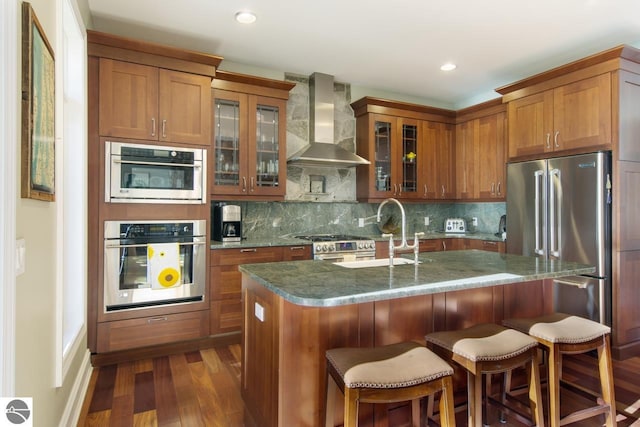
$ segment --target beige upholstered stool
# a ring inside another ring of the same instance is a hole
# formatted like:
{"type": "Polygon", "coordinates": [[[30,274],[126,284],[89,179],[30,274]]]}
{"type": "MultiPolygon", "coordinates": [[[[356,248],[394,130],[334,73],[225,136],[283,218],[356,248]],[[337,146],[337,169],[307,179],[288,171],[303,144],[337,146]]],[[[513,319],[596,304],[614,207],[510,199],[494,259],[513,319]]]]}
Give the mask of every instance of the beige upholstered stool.
{"type": "MultiPolygon", "coordinates": [[[[539,426],[543,426],[543,417],[539,371],[536,354],[538,345],[536,340],[520,332],[494,324],[480,324],[463,330],[436,332],[426,336],[428,346],[445,359],[455,361],[467,371],[468,405],[468,426],[473,427],[482,426],[483,422],[482,374],[489,374],[506,372],[526,364],[527,368],[529,387],[529,398],[532,421],[539,426]]],[[[507,412],[516,412],[507,408],[507,412]]]]}
{"type": "Polygon", "coordinates": [[[336,396],[337,385],[344,394],[344,427],[355,427],[358,422],[358,403],[390,403],[412,400],[412,418],[414,427],[420,425],[420,408],[419,399],[442,390],[440,405],[443,426],[455,426],[453,403],[452,377],[453,369],[444,361],[425,347],[413,342],[405,342],[386,346],[367,348],[341,348],[331,349],[326,352],[327,366],[327,388],[325,422],[326,427],[333,427],[334,404],[336,396]]]}
{"type": "Polygon", "coordinates": [[[549,388],[549,419],[551,427],[555,427],[571,423],[600,414],[606,414],[606,425],[610,427],[616,426],[616,415],[612,365],[610,345],[610,328],[599,323],[579,317],[560,313],[535,318],[521,319],[510,319],[503,321],[504,325],[528,334],[539,341],[548,350],[549,388]],[[572,354],[585,353],[593,350],[597,350],[603,404],[569,414],[562,418],[560,412],[560,386],[562,353],[572,354]]]}

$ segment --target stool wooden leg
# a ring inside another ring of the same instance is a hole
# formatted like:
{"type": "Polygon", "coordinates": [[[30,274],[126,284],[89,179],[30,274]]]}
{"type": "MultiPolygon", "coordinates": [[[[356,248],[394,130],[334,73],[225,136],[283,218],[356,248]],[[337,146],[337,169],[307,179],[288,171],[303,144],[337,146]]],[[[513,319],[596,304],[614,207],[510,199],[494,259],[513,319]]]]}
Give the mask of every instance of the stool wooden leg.
{"type": "Polygon", "coordinates": [[[411,404],[412,406],[412,426],[415,427],[420,427],[421,416],[420,415],[420,399],[413,399],[411,404]]]}
{"type": "Polygon", "coordinates": [[[357,427],[358,423],[358,413],[359,389],[345,387],[344,390],[345,399],[344,418],[344,427],[357,427]]]}
{"type": "Polygon", "coordinates": [[[544,427],[543,409],[541,388],[539,368],[537,359],[533,353],[530,364],[527,368],[527,371],[529,383],[529,398],[532,417],[534,420],[537,427],[544,427]]]}
{"type": "Polygon", "coordinates": [[[334,422],[335,406],[336,396],[338,389],[337,385],[334,380],[330,375],[327,375],[326,399],[325,414],[325,427],[334,427],[334,422]]]}
{"type": "Polygon", "coordinates": [[[602,397],[605,403],[610,406],[610,410],[606,417],[606,427],[616,427],[616,405],[613,380],[613,375],[610,345],[610,339],[608,335],[603,338],[604,344],[598,348],[598,357],[599,371],[602,393],[602,397]]]}
{"type": "Polygon", "coordinates": [[[475,375],[469,371],[467,371],[467,375],[468,381],[467,380],[468,394],[468,427],[482,427],[482,374],[475,375]]]}
{"type": "Polygon", "coordinates": [[[551,427],[560,427],[560,386],[561,364],[561,355],[557,344],[551,344],[548,349],[549,354],[548,355],[548,379],[549,401],[549,423],[551,427]]]}
{"type": "MultiPolygon", "coordinates": [[[[455,426],[455,415],[453,393],[453,385],[452,378],[449,376],[442,379],[443,388],[441,394],[439,407],[440,411],[440,425],[444,427],[451,426],[455,426]]],[[[428,426],[428,419],[427,424],[428,426]]]]}

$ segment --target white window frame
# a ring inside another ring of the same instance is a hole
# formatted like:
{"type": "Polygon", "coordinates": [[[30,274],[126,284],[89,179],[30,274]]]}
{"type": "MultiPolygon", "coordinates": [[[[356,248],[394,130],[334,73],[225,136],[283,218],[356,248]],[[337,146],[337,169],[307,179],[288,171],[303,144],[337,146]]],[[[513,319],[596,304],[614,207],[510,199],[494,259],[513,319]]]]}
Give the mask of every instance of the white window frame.
{"type": "Polygon", "coordinates": [[[19,82],[17,69],[19,64],[18,49],[18,1],[1,1],[0,10],[0,24],[4,30],[0,42],[0,136],[4,142],[0,144],[0,190],[3,194],[0,198],[0,308],[2,312],[0,316],[0,396],[15,396],[15,287],[16,283],[15,256],[17,187],[17,148],[20,143],[18,135],[19,82]]]}
{"type": "Polygon", "coordinates": [[[56,7],[57,18],[56,90],[56,221],[57,225],[56,236],[56,330],[55,387],[62,386],[74,357],[85,342],[86,331],[87,277],[87,69],[86,30],[75,0],[57,0],[56,7]]]}

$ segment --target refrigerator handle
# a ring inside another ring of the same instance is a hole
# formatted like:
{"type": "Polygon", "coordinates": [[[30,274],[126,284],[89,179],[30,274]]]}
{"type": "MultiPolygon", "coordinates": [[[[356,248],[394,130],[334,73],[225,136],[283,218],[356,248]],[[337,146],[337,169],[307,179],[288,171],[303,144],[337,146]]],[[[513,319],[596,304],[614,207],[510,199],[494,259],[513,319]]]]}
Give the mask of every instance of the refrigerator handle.
{"type": "Polygon", "coordinates": [[[558,197],[561,197],[559,192],[556,191],[554,176],[557,178],[559,188],[561,185],[561,174],[559,169],[552,169],[548,171],[549,177],[549,227],[550,231],[549,236],[549,254],[559,259],[561,250],[561,223],[561,203],[559,203],[558,197]]]}
{"type": "Polygon", "coordinates": [[[535,190],[535,207],[534,205],[535,213],[535,244],[534,253],[538,255],[544,255],[544,251],[543,244],[541,237],[541,225],[540,210],[543,185],[541,185],[541,182],[544,178],[544,171],[539,170],[534,172],[535,190]]]}

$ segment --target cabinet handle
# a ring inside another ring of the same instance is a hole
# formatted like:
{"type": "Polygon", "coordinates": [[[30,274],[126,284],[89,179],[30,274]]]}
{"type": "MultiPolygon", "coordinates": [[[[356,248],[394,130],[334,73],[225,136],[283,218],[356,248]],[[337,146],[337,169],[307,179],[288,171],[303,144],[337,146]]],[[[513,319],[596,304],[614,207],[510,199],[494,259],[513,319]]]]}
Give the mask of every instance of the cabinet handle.
{"type": "Polygon", "coordinates": [[[498,182],[497,187],[497,195],[500,196],[501,196],[501,182],[498,182]]]}
{"type": "Polygon", "coordinates": [[[554,145],[556,148],[560,148],[559,147],[558,137],[560,132],[558,131],[556,131],[554,135],[554,145]]]}
{"type": "Polygon", "coordinates": [[[446,251],[447,250],[446,243],[444,240],[442,241],[443,251],[446,251]]]}
{"type": "Polygon", "coordinates": [[[398,196],[401,196],[402,194],[402,185],[400,184],[398,184],[398,196]]]}
{"type": "Polygon", "coordinates": [[[424,184],[424,195],[425,199],[427,197],[428,189],[427,184],[424,184]]]}
{"type": "Polygon", "coordinates": [[[445,187],[446,186],[442,185],[442,196],[444,199],[445,195],[445,187]]]}
{"type": "Polygon", "coordinates": [[[147,320],[148,324],[163,322],[168,320],[166,316],[160,316],[162,317],[157,317],[151,318],[147,320]]]}
{"type": "Polygon", "coordinates": [[[152,129],[151,136],[155,137],[156,135],[156,122],[155,118],[153,118],[151,119],[152,123],[152,129]]]}
{"type": "Polygon", "coordinates": [[[250,177],[250,191],[251,193],[254,192],[254,177],[252,177],[254,176],[250,177]]]}
{"type": "Polygon", "coordinates": [[[293,251],[304,250],[304,247],[302,246],[294,246],[289,248],[291,249],[289,250],[293,251]]]}
{"type": "Polygon", "coordinates": [[[495,195],[495,183],[491,183],[491,188],[490,193],[491,195],[495,195]]]}
{"type": "Polygon", "coordinates": [[[489,241],[483,241],[483,244],[486,246],[497,246],[497,242],[489,241]]]}
{"type": "Polygon", "coordinates": [[[242,192],[246,192],[247,188],[246,177],[243,176],[242,179],[243,183],[242,188],[242,192]]]}
{"type": "Polygon", "coordinates": [[[546,147],[549,148],[550,148],[550,133],[547,133],[546,136],[546,147]]]}
{"type": "Polygon", "coordinates": [[[240,252],[243,253],[248,253],[252,252],[253,253],[257,252],[257,249],[255,248],[251,248],[247,249],[240,249],[240,252]]]}
{"type": "Polygon", "coordinates": [[[162,121],[162,138],[166,138],[166,119],[165,119],[163,120],[162,121]]]}

